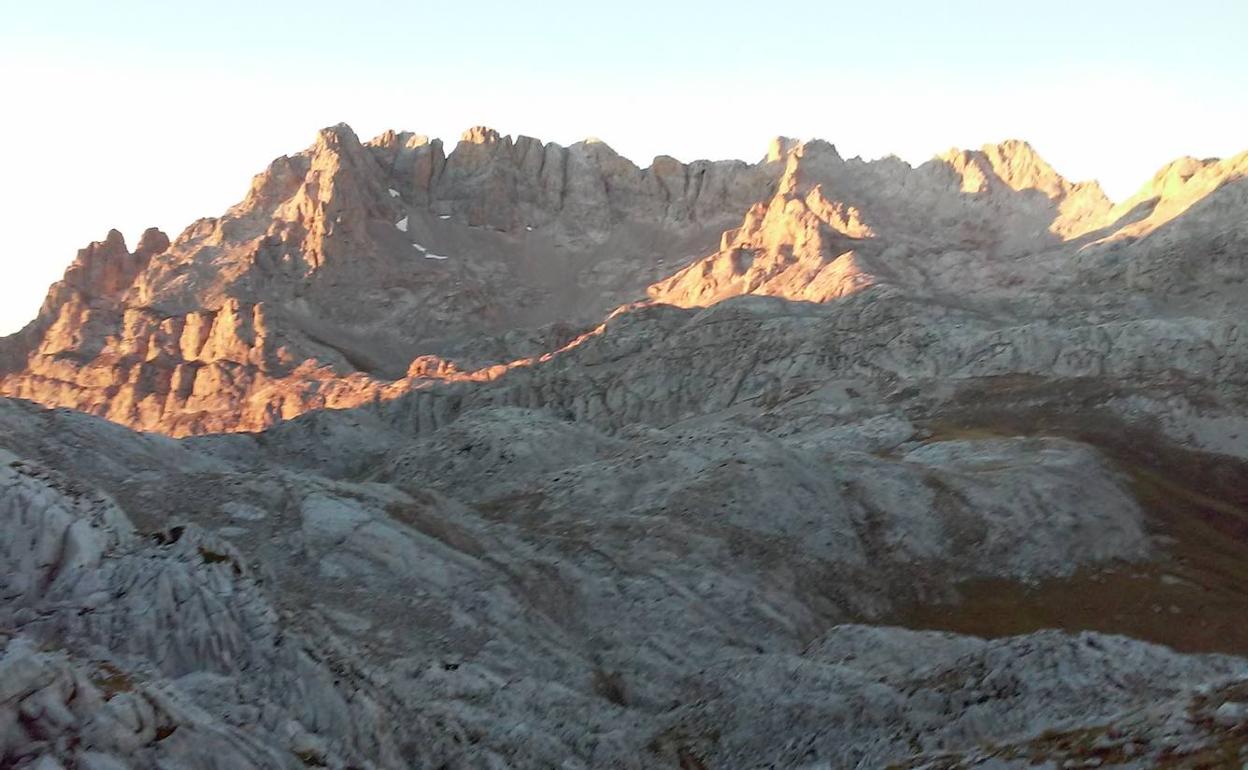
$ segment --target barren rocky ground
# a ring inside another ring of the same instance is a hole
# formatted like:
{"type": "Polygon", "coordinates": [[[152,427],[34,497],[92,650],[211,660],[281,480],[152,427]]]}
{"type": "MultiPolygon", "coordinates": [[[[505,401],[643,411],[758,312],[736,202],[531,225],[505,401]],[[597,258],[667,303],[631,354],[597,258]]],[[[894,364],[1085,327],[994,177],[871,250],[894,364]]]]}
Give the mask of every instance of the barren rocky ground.
{"type": "Polygon", "coordinates": [[[643,170],[594,140],[566,147],[472,128],[449,153],[440,141],[393,131],[364,143],[341,124],[257,176],[242,203],[171,238],[152,230],[131,251],[118,232],[82,250],[30,325],[0,344],[0,767],[39,768],[669,768],[1240,767],[1248,758],[1248,343],[1243,306],[1248,248],[1248,157],[1177,160],[1117,205],[1094,184],[1067,182],[1022,141],[944,154],[923,165],[844,158],[827,142],[777,139],[759,163],[656,160],[643,170]]]}

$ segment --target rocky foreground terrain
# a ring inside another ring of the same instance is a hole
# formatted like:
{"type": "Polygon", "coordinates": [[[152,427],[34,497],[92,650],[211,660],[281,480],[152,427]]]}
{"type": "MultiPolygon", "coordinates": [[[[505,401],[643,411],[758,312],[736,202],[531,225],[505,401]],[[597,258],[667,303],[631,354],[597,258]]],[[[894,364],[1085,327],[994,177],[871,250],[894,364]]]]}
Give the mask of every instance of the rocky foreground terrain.
{"type": "Polygon", "coordinates": [[[1248,158],[1175,160],[1124,203],[1062,178],[1024,142],[949,152],[922,165],[843,158],[831,144],[777,139],[758,164],[660,159],[642,170],[595,140],[564,147],[472,128],[453,150],[414,134],[388,133],[365,143],[343,124],[323,130],[308,151],[276,160],[224,216],[197,221],[175,239],[151,229],[132,250],[116,232],[82,250],[30,325],[0,344],[0,634],[0,768],[681,768],[1242,767],[1248,760],[1248,460],[1248,158]]]}

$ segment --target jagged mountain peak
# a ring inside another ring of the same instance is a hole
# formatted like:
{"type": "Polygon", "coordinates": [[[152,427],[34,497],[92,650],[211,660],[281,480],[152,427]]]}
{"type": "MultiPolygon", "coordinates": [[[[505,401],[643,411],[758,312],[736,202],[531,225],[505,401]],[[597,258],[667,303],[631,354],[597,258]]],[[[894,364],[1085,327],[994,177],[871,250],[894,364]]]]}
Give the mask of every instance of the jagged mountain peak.
{"type": "Polygon", "coordinates": [[[1132,199],[1139,200],[1150,198],[1180,198],[1202,193],[1225,182],[1248,176],[1248,151],[1225,159],[1213,157],[1201,159],[1190,156],[1180,157],[1162,166],[1141,188],[1132,199]]]}
{"type": "Polygon", "coordinates": [[[151,256],[162,253],[170,247],[171,243],[168,235],[158,228],[151,227],[144,230],[140,237],[135,253],[151,256]]]}
{"type": "Polygon", "coordinates": [[[495,129],[483,126],[474,126],[464,131],[459,141],[470,144],[491,144],[505,140],[510,142],[510,136],[504,137],[495,129]]]}
{"type": "Polygon", "coordinates": [[[770,141],[767,152],[764,158],[764,162],[775,162],[783,160],[800,144],[800,140],[784,136],[776,136],[770,141]]]}
{"type": "Polygon", "coordinates": [[[90,243],[83,251],[94,253],[97,252],[126,251],[126,245],[124,235],[117,229],[111,228],[102,241],[95,241],[90,243]]]}
{"type": "Polygon", "coordinates": [[[442,140],[436,139],[432,140],[429,136],[409,131],[397,131],[393,129],[388,129],[366,143],[369,147],[386,148],[392,148],[401,147],[407,149],[413,149],[427,145],[436,140],[440,145],[442,140]]]}
{"type": "Polygon", "coordinates": [[[604,140],[596,136],[588,136],[576,143],[585,146],[590,146],[609,151],[615,154],[615,150],[604,140]]]}
{"type": "MultiPolygon", "coordinates": [[[[76,258],[64,275],[61,285],[72,288],[86,297],[116,300],[126,291],[140,272],[146,268],[152,257],[165,251],[171,245],[166,234],[156,228],[149,228],[142,233],[137,248],[132,252],[128,249],[124,236],[117,229],[110,229],[103,241],[94,241],[78,251],[76,258]]],[[[51,293],[61,295],[55,286],[51,293]]]]}
{"type": "Polygon", "coordinates": [[[987,143],[980,148],[986,153],[994,151],[1006,156],[1028,156],[1039,159],[1039,155],[1029,141],[1019,138],[1007,138],[997,143],[987,143]]]}
{"type": "Polygon", "coordinates": [[[1015,191],[1038,190],[1051,199],[1058,199],[1069,193],[1074,186],[1060,174],[1025,140],[1009,139],[996,144],[985,144],[978,150],[951,149],[937,156],[935,160],[948,165],[959,175],[963,191],[975,193],[987,192],[994,184],[1000,183],[1015,191]]]}
{"type": "Polygon", "coordinates": [[[321,128],[317,133],[317,145],[336,146],[344,143],[360,144],[359,138],[353,128],[346,121],[321,128]]]}
{"type": "MultiPolygon", "coordinates": [[[[1184,156],[1164,165],[1132,196],[1116,206],[1112,216],[1122,224],[1103,239],[1109,243],[1145,237],[1165,230],[1157,239],[1159,243],[1177,239],[1187,242],[1202,241],[1213,256],[1220,257],[1244,236],[1240,234],[1243,207],[1248,201],[1248,151],[1224,159],[1184,156]],[[1190,211],[1200,211],[1200,216],[1183,217],[1190,211]]],[[[1136,270],[1152,275],[1147,280],[1151,285],[1168,267],[1163,261],[1136,270]]],[[[1224,277],[1237,281],[1233,276],[1224,277]]]]}
{"type": "Polygon", "coordinates": [[[246,198],[220,216],[196,221],[172,243],[152,232],[131,255],[113,235],[96,249],[115,254],[121,267],[108,274],[75,266],[48,299],[46,323],[0,350],[5,392],[70,403],[127,424],[176,433],[260,428],[309,408],[350,405],[375,396],[421,355],[468,356],[465,367],[542,352],[550,333],[535,330],[481,352],[475,346],[481,337],[563,322],[594,322],[621,302],[642,297],[645,286],[711,248],[748,206],[771,195],[777,171],[733,162],[661,162],[644,171],[600,142],[584,141],[566,148],[528,137],[513,140],[485,127],[471,128],[453,151],[445,154],[442,143],[410,132],[387,131],[364,144],[346,123],[320,129],[309,148],[276,159],[254,179],[246,198]],[[92,307],[78,284],[109,293],[110,303],[92,307]]]}
{"type": "Polygon", "coordinates": [[[808,158],[812,157],[833,159],[839,161],[843,159],[836,147],[833,143],[822,139],[815,138],[801,142],[795,147],[792,154],[801,158],[808,158]]]}
{"type": "Polygon", "coordinates": [[[1014,190],[1037,189],[1045,193],[1051,198],[1058,197],[1069,191],[1071,184],[1042,158],[1028,142],[1016,139],[1010,139],[1000,143],[984,145],[980,150],[988,159],[997,175],[1014,190]]]}
{"type": "MultiPolygon", "coordinates": [[[[1098,185],[1067,183],[1027,142],[1012,140],[970,151],[954,150],[916,168],[894,158],[845,160],[831,142],[777,137],[761,162],[679,160],[661,154],[644,170],[597,140],[565,146],[473,126],[448,154],[440,140],[405,131],[386,131],[363,144],[348,124],[324,127],[304,151],[278,158],[256,177],[246,198],[219,217],[198,221],[172,243],[150,230],[131,253],[118,233],[85,250],[47,299],[38,324],[2,352],[4,391],[95,410],[125,424],[177,433],[258,428],[310,408],[357,403],[397,387],[414,359],[435,355],[462,371],[540,353],[546,342],[566,336],[538,330],[560,322],[589,324],[634,300],[698,306],[749,293],[825,302],[883,284],[924,291],[961,291],[970,275],[988,293],[1038,279],[1014,260],[1052,251],[1088,233],[1096,243],[1157,226],[1113,212],[1098,185]],[[208,404],[195,399],[228,380],[231,395],[208,404]],[[509,334],[512,341],[482,344],[482,336],[509,334]]],[[[1233,178],[1243,160],[1215,163],[1182,159],[1157,178],[1180,181],[1186,201],[1233,178]]],[[[1178,206],[1154,208],[1173,219],[1178,206]]]]}
{"type": "MultiPolygon", "coordinates": [[[[131,255],[124,236],[118,229],[111,228],[102,240],[93,241],[78,251],[73,264],[84,266],[115,260],[123,259],[131,255]]],[[[133,254],[148,257],[161,253],[169,247],[170,241],[167,235],[157,227],[149,227],[142,232],[133,254]]]]}

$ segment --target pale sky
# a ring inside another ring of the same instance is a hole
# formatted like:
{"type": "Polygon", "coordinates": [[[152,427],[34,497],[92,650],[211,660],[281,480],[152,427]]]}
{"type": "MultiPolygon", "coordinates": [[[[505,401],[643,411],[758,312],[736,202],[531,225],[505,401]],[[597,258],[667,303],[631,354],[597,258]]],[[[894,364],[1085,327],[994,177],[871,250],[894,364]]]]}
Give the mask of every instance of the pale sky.
{"type": "Polygon", "coordinates": [[[952,146],[972,147],[1013,137],[1026,139],[1068,179],[1098,178],[1113,198],[1127,197],[1166,162],[1180,155],[1226,156],[1248,148],[1248,3],[1241,0],[1050,0],[1044,3],[952,1],[764,3],[635,0],[610,6],[585,2],[349,3],[314,0],[220,0],[216,2],[0,0],[0,144],[5,150],[0,198],[0,334],[14,331],[30,319],[77,249],[117,227],[132,247],[146,226],[159,226],[173,237],[197,217],[217,215],[245,194],[251,178],[274,157],[304,149],[320,127],[346,120],[365,139],[393,126],[454,141],[465,128],[479,124],[566,144],[595,135],[644,167],[654,155],[758,160],[774,135],[828,139],[847,157],[895,154],[916,164],[952,146]]]}

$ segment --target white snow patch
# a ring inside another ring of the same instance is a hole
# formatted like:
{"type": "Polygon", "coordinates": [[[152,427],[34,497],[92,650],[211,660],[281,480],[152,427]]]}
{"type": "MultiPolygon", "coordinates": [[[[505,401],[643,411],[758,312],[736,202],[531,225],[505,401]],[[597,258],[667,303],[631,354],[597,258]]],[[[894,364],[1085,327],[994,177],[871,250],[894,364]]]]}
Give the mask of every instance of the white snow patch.
{"type": "Polygon", "coordinates": [[[412,247],[422,252],[426,252],[428,250],[423,245],[416,243],[412,243],[412,247]]]}
{"type": "Polygon", "coordinates": [[[408,226],[408,217],[405,217],[395,223],[395,227],[402,232],[407,232],[408,226]]]}
{"type": "Polygon", "coordinates": [[[533,226],[527,226],[525,227],[526,231],[531,231],[534,229],[533,226]]]}
{"type": "Polygon", "coordinates": [[[447,214],[448,215],[439,215],[439,219],[443,220],[447,220],[451,218],[451,215],[447,214]]]}
{"type": "Polygon", "coordinates": [[[396,190],[392,188],[389,188],[388,191],[391,197],[396,198],[400,197],[400,193],[396,190]]]}
{"type": "Polygon", "coordinates": [[[442,260],[447,260],[448,258],[447,256],[430,253],[425,253],[425,259],[442,260]]]}

